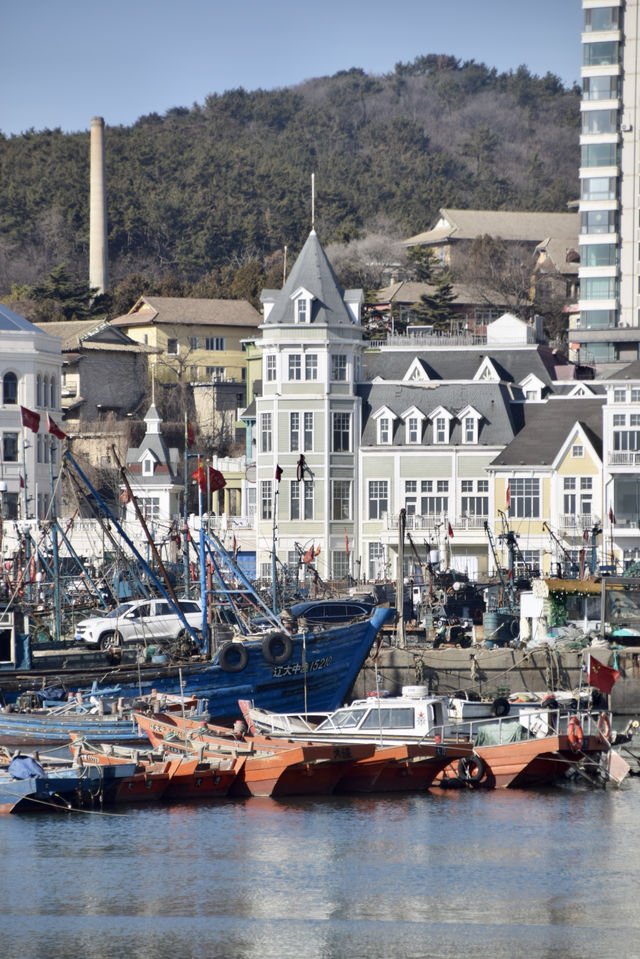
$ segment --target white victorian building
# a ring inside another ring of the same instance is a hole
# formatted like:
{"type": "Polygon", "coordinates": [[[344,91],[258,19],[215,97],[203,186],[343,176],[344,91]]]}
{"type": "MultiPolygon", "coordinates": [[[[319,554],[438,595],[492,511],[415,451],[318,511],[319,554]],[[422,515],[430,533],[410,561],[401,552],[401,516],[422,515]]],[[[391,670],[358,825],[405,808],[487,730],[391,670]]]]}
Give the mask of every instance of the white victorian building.
{"type": "Polygon", "coordinates": [[[52,486],[58,501],[58,476],[60,468],[60,441],[48,432],[46,416],[48,412],[59,427],[61,419],[60,390],[62,362],[60,338],[44,331],[0,303],[0,454],[0,494],[3,518],[7,520],[45,518],[49,510],[52,486]],[[37,414],[34,421],[38,427],[35,432],[22,424],[21,407],[37,414]]]}

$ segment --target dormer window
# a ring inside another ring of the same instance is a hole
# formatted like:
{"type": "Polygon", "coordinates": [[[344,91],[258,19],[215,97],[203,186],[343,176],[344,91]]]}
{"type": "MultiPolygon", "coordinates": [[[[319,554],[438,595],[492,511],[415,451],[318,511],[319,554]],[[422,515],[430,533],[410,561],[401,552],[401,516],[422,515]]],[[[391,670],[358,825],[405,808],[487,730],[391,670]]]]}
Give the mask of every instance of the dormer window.
{"type": "Polygon", "coordinates": [[[406,420],[406,429],[407,433],[406,440],[408,444],[417,444],[420,439],[420,423],[418,417],[412,416],[406,420]]]}
{"type": "Polygon", "coordinates": [[[310,318],[309,303],[307,299],[299,298],[296,302],[296,323],[308,323],[310,318]]]}
{"type": "Polygon", "coordinates": [[[434,442],[438,444],[447,444],[449,437],[449,427],[448,420],[443,416],[437,416],[434,421],[434,442]]]}
{"type": "Polygon", "coordinates": [[[152,476],[154,471],[154,463],[152,457],[146,457],[142,463],[142,476],[152,476]]]}
{"type": "Polygon", "coordinates": [[[471,416],[466,416],[463,421],[463,442],[466,444],[473,444],[477,442],[477,420],[471,416]]]}
{"type": "Polygon", "coordinates": [[[461,442],[465,445],[476,445],[478,442],[480,421],[482,417],[471,405],[469,405],[458,412],[457,417],[461,425],[461,442]]]}
{"type": "Polygon", "coordinates": [[[391,441],[391,425],[389,417],[382,417],[378,422],[378,442],[382,445],[388,445],[391,441]]]}

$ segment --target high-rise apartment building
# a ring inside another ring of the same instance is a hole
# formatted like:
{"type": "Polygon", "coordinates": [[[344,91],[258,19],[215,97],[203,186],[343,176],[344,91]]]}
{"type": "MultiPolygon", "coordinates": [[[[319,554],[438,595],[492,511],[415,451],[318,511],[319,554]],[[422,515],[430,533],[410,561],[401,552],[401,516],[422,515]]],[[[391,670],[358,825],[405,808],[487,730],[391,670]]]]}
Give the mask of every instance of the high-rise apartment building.
{"type": "Polygon", "coordinates": [[[640,0],[582,0],[583,11],[580,192],[580,289],[579,316],[569,338],[579,346],[583,362],[608,363],[629,362],[640,357],[640,219],[640,89],[639,56],[640,0]]]}

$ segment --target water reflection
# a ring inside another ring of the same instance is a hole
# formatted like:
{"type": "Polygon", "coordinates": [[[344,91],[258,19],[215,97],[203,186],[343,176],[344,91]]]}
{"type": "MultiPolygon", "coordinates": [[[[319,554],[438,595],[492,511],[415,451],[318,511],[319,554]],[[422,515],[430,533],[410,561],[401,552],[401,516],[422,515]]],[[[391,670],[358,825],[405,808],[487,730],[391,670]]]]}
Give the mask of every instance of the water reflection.
{"type": "Polygon", "coordinates": [[[477,956],[510,959],[520,953],[558,959],[640,955],[636,898],[640,844],[634,828],[640,809],[640,785],[632,780],[622,791],[602,791],[571,788],[513,792],[432,792],[398,797],[332,797],[289,801],[261,799],[127,809],[122,816],[48,814],[3,820],[3,940],[14,956],[89,959],[126,955],[136,957],[220,956],[247,959],[334,959],[477,956]]]}

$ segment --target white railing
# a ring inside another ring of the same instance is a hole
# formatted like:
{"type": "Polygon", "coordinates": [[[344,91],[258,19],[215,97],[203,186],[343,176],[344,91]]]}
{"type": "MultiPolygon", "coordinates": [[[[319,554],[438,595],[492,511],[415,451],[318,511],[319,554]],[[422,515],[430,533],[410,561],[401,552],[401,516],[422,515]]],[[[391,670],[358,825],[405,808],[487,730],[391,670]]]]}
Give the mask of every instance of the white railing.
{"type": "Polygon", "coordinates": [[[609,453],[608,460],[608,466],[636,466],[640,465],[640,451],[614,451],[609,453]]]}
{"type": "Polygon", "coordinates": [[[581,531],[590,530],[595,524],[599,522],[599,518],[592,514],[581,514],[572,513],[568,514],[561,514],[559,518],[559,525],[562,530],[572,530],[577,529],[581,531]]]}
{"type": "MultiPolygon", "coordinates": [[[[406,530],[432,531],[443,523],[450,522],[454,530],[483,530],[487,516],[465,516],[449,519],[441,513],[436,514],[411,514],[405,516],[405,526],[406,530]]],[[[398,529],[399,514],[384,513],[385,523],[385,529],[389,530],[398,529]]]]}

